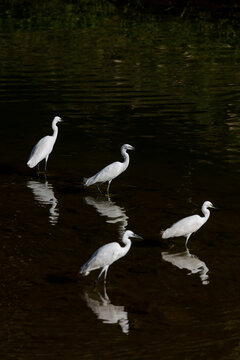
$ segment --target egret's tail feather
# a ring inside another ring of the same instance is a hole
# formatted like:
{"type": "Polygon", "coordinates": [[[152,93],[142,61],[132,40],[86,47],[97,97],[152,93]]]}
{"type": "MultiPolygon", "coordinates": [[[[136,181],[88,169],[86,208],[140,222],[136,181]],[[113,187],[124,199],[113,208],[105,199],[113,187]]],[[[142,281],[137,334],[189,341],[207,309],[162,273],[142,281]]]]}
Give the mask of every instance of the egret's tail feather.
{"type": "Polygon", "coordinates": [[[27,164],[30,168],[34,168],[32,167],[36,166],[36,163],[31,160],[33,159],[30,159],[27,163],[27,164]]]}
{"type": "Polygon", "coordinates": [[[88,180],[89,179],[84,177],[83,179],[83,183],[85,186],[89,186],[87,184],[88,180]]]}
{"type": "Polygon", "coordinates": [[[79,273],[83,275],[83,276],[87,276],[89,274],[88,265],[87,263],[83,265],[80,269],[79,273]]]}
{"type": "Polygon", "coordinates": [[[80,274],[83,276],[85,276],[89,275],[89,272],[81,272],[80,270],[80,274]]]}
{"type": "Polygon", "coordinates": [[[166,239],[172,236],[169,234],[169,229],[165,229],[167,230],[163,230],[160,232],[163,239],[166,239]]]}
{"type": "Polygon", "coordinates": [[[84,177],[83,182],[85,186],[89,186],[95,183],[95,177],[90,177],[92,178],[85,178],[84,177]]]}

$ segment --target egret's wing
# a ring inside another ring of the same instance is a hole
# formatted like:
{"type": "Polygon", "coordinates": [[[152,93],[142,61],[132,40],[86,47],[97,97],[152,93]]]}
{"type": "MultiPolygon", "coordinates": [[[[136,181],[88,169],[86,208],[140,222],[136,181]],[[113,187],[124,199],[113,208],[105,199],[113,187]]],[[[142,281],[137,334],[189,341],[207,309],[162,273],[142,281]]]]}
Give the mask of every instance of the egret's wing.
{"type": "Polygon", "coordinates": [[[169,228],[164,231],[163,234],[163,238],[173,237],[182,236],[192,233],[196,231],[200,228],[202,224],[201,217],[198,215],[191,215],[193,216],[186,217],[175,223],[169,228]]]}
{"type": "Polygon", "coordinates": [[[31,152],[28,162],[28,164],[30,167],[34,167],[48,155],[51,153],[52,149],[54,144],[52,136],[46,136],[41,139],[38,142],[34,147],[31,152]]]}
{"type": "Polygon", "coordinates": [[[122,247],[118,244],[119,243],[114,242],[105,245],[99,248],[85,264],[81,267],[80,271],[81,273],[91,271],[102,267],[106,265],[109,265],[117,259],[119,251],[117,250],[122,247]]]}
{"type": "Polygon", "coordinates": [[[103,183],[107,181],[111,180],[119,175],[123,170],[123,163],[117,161],[105,167],[93,176],[91,178],[85,179],[85,185],[87,186],[91,185],[95,183],[103,183]]]}

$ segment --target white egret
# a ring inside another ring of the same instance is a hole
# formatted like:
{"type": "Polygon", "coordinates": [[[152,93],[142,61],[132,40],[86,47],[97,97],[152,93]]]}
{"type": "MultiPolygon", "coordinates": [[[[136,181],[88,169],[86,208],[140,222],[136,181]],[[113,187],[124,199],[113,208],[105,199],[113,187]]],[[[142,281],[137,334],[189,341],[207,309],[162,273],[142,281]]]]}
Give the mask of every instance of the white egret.
{"type": "Polygon", "coordinates": [[[104,283],[106,283],[107,272],[109,267],[111,264],[127,254],[131,246],[131,242],[130,237],[135,237],[141,239],[143,239],[128,229],[123,235],[122,242],[126,245],[122,247],[118,242],[113,242],[106,244],[98,249],[91,257],[81,268],[79,272],[84,276],[87,276],[91,271],[102,268],[98,276],[95,281],[95,285],[99,279],[105,271],[104,278],[104,283]]]}
{"type": "Polygon", "coordinates": [[[203,217],[198,215],[194,215],[187,217],[186,217],[175,223],[169,228],[161,232],[162,238],[165,239],[173,237],[177,237],[182,236],[186,237],[186,241],[185,245],[187,248],[187,243],[192,233],[196,232],[208,219],[210,215],[210,212],[208,208],[215,208],[211,202],[207,201],[205,201],[202,206],[202,211],[204,215],[203,217]]]}
{"type": "Polygon", "coordinates": [[[112,180],[118,176],[127,169],[127,168],[129,164],[129,156],[127,152],[127,150],[134,150],[136,149],[132,146],[128,144],[124,144],[121,148],[121,153],[125,161],[121,162],[117,161],[105,167],[97,173],[91,177],[89,178],[84,178],[84,184],[85,186],[89,186],[95,184],[97,184],[98,189],[101,193],[100,187],[102,183],[108,182],[107,193],[109,196],[109,191],[110,185],[112,180]]]}
{"type": "Polygon", "coordinates": [[[28,161],[27,164],[31,169],[37,165],[39,170],[39,163],[43,160],[45,159],[45,173],[46,171],[48,158],[53,149],[53,147],[57,138],[58,132],[58,128],[56,124],[59,122],[62,122],[62,120],[59,116],[55,116],[52,122],[53,135],[49,136],[49,135],[42,138],[37,143],[32,150],[28,161]]]}

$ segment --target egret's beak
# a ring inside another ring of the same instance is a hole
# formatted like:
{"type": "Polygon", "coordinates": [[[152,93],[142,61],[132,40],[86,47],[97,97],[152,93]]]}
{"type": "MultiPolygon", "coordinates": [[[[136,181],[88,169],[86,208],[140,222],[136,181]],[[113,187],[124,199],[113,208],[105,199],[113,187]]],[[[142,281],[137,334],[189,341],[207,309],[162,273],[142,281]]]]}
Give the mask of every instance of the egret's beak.
{"type": "Polygon", "coordinates": [[[131,146],[130,150],[136,150],[136,148],[132,146],[131,146]]]}
{"type": "Polygon", "coordinates": [[[60,118],[59,122],[64,122],[62,118],[60,118]]]}
{"type": "Polygon", "coordinates": [[[144,240],[143,237],[140,236],[134,233],[133,237],[141,240],[144,240]]]}
{"type": "Polygon", "coordinates": [[[220,208],[213,206],[210,207],[217,210],[220,208]]]}

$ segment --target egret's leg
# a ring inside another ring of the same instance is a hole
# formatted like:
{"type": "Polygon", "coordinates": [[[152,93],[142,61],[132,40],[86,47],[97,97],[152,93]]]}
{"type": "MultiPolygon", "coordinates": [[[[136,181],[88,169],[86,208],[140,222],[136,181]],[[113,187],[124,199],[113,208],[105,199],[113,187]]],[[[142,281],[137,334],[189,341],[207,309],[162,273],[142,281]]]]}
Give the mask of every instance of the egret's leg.
{"type": "Polygon", "coordinates": [[[101,271],[97,277],[94,283],[95,287],[97,283],[102,274],[105,270],[105,267],[103,267],[101,271]]]}
{"type": "Polygon", "coordinates": [[[106,281],[107,273],[109,266],[106,266],[105,268],[104,281],[105,286],[106,285],[106,281]]]}
{"type": "Polygon", "coordinates": [[[108,183],[107,190],[108,197],[109,195],[109,191],[110,185],[112,180],[111,179],[108,183]]]}
{"type": "Polygon", "coordinates": [[[39,175],[40,168],[40,164],[38,162],[37,167],[37,172],[39,175]]]}
{"type": "Polygon", "coordinates": [[[188,251],[187,244],[189,239],[191,235],[191,233],[187,236],[185,244],[185,247],[188,251]]]}
{"type": "Polygon", "coordinates": [[[45,159],[45,172],[46,174],[47,167],[48,155],[45,159]]]}

